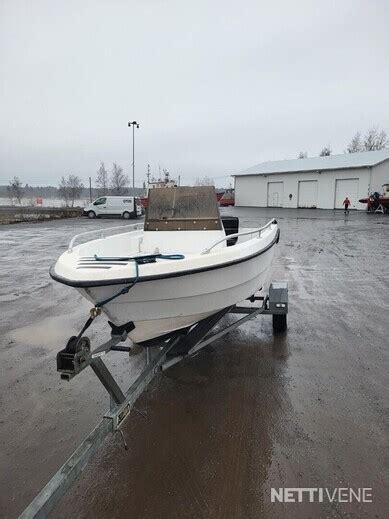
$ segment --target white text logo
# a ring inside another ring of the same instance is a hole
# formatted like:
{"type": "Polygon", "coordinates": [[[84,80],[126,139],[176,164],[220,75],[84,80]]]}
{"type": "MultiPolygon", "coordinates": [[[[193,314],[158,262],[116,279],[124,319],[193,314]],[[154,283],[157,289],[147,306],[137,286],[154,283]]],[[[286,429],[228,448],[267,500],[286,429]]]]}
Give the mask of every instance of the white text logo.
{"type": "Polygon", "coordinates": [[[315,502],[325,502],[323,501],[345,503],[355,502],[372,503],[372,488],[337,488],[331,489],[318,487],[320,488],[271,488],[271,502],[294,503],[300,503],[304,501],[315,502]]]}

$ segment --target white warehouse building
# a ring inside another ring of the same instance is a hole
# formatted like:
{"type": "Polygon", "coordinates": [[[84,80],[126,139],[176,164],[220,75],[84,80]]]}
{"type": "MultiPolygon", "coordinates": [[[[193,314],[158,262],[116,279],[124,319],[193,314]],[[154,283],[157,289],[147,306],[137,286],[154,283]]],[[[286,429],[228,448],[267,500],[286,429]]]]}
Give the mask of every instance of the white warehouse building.
{"type": "Polygon", "coordinates": [[[351,208],[358,209],[366,209],[366,205],[359,203],[359,199],[367,197],[369,193],[377,192],[382,193],[383,184],[389,183],[389,147],[378,151],[374,151],[310,158],[265,162],[249,168],[235,175],[235,206],[302,208],[340,209],[346,196],[351,200],[351,208]]]}

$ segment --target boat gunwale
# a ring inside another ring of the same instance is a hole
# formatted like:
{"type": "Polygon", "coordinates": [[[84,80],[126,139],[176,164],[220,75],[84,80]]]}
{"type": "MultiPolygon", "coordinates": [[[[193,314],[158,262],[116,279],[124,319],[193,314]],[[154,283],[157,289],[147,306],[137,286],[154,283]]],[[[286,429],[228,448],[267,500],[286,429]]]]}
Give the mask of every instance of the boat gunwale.
{"type": "Polygon", "coordinates": [[[240,264],[250,260],[263,254],[279,242],[280,232],[278,227],[276,234],[272,241],[267,246],[252,254],[243,258],[239,258],[218,264],[210,265],[204,267],[196,268],[174,272],[170,272],[163,274],[150,275],[137,278],[133,277],[119,278],[96,280],[71,280],[60,275],[55,272],[55,264],[50,267],[49,273],[52,279],[62,284],[77,288],[84,288],[104,286],[119,285],[133,283],[136,278],[137,283],[180,277],[195,274],[206,272],[240,264]]]}

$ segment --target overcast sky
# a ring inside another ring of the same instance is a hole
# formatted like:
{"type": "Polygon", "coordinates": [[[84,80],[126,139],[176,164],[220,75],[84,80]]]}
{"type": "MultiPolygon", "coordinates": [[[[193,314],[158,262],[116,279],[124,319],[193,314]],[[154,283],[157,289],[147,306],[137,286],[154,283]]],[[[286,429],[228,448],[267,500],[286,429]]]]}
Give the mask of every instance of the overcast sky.
{"type": "Polygon", "coordinates": [[[355,132],[376,125],[389,132],[389,2],[385,0],[297,1],[131,0],[0,0],[0,183],[4,184],[16,174],[23,182],[56,184],[62,175],[72,173],[85,179],[94,175],[102,160],[110,167],[115,160],[130,174],[131,142],[127,120],[139,120],[141,129],[136,130],[136,182],[141,186],[149,162],[153,174],[158,174],[158,166],[168,169],[188,183],[198,176],[214,176],[218,185],[226,185],[230,174],[263,161],[296,157],[300,149],[316,156],[323,145],[330,144],[335,153],[341,153],[355,132]]]}

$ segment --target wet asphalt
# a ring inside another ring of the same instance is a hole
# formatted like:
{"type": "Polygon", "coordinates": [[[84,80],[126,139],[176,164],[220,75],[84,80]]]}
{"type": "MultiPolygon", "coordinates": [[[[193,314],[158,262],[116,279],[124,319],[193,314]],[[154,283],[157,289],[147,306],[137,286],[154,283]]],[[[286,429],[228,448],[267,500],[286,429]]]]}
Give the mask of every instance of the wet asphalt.
{"type": "MultiPolygon", "coordinates": [[[[111,435],[66,497],[57,505],[52,517],[216,518],[299,517],[388,517],[388,492],[387,437],[388,398],[389,216],[352,212],[348,217],[337,211],[230,208],[222,212],[239,216],[243,225],[261,225],[274,215],[279,221],[281,236],[270,279],[288,281],[290,301],[287,334],[273,336],[270,316],[258,317],[203,350],[200,354],[157,376],[138,401],[122,430],[130,448],[125,452],[120,434],[111,435]],[[270,503],[271,487],[372,488],[372,503],[308,503],[270,503]]],[[[50,281],[47,269],[64,250],[73,234],[97,228],[121,225],[121,221],[74,219],[41,223],[0,226],[0,517],[16,518],[107,410],[109,400],[90,368],[68,383],[60,380],[56,370],[55,354],[84,322],[90,305],[72,289],[50,281]]],[[[144,356],[112,353],[108,364],[125,388],[143,366],[144,356]]],[[[109,337],[103,317],[88,335],[95,341],[109,337]]]]}

